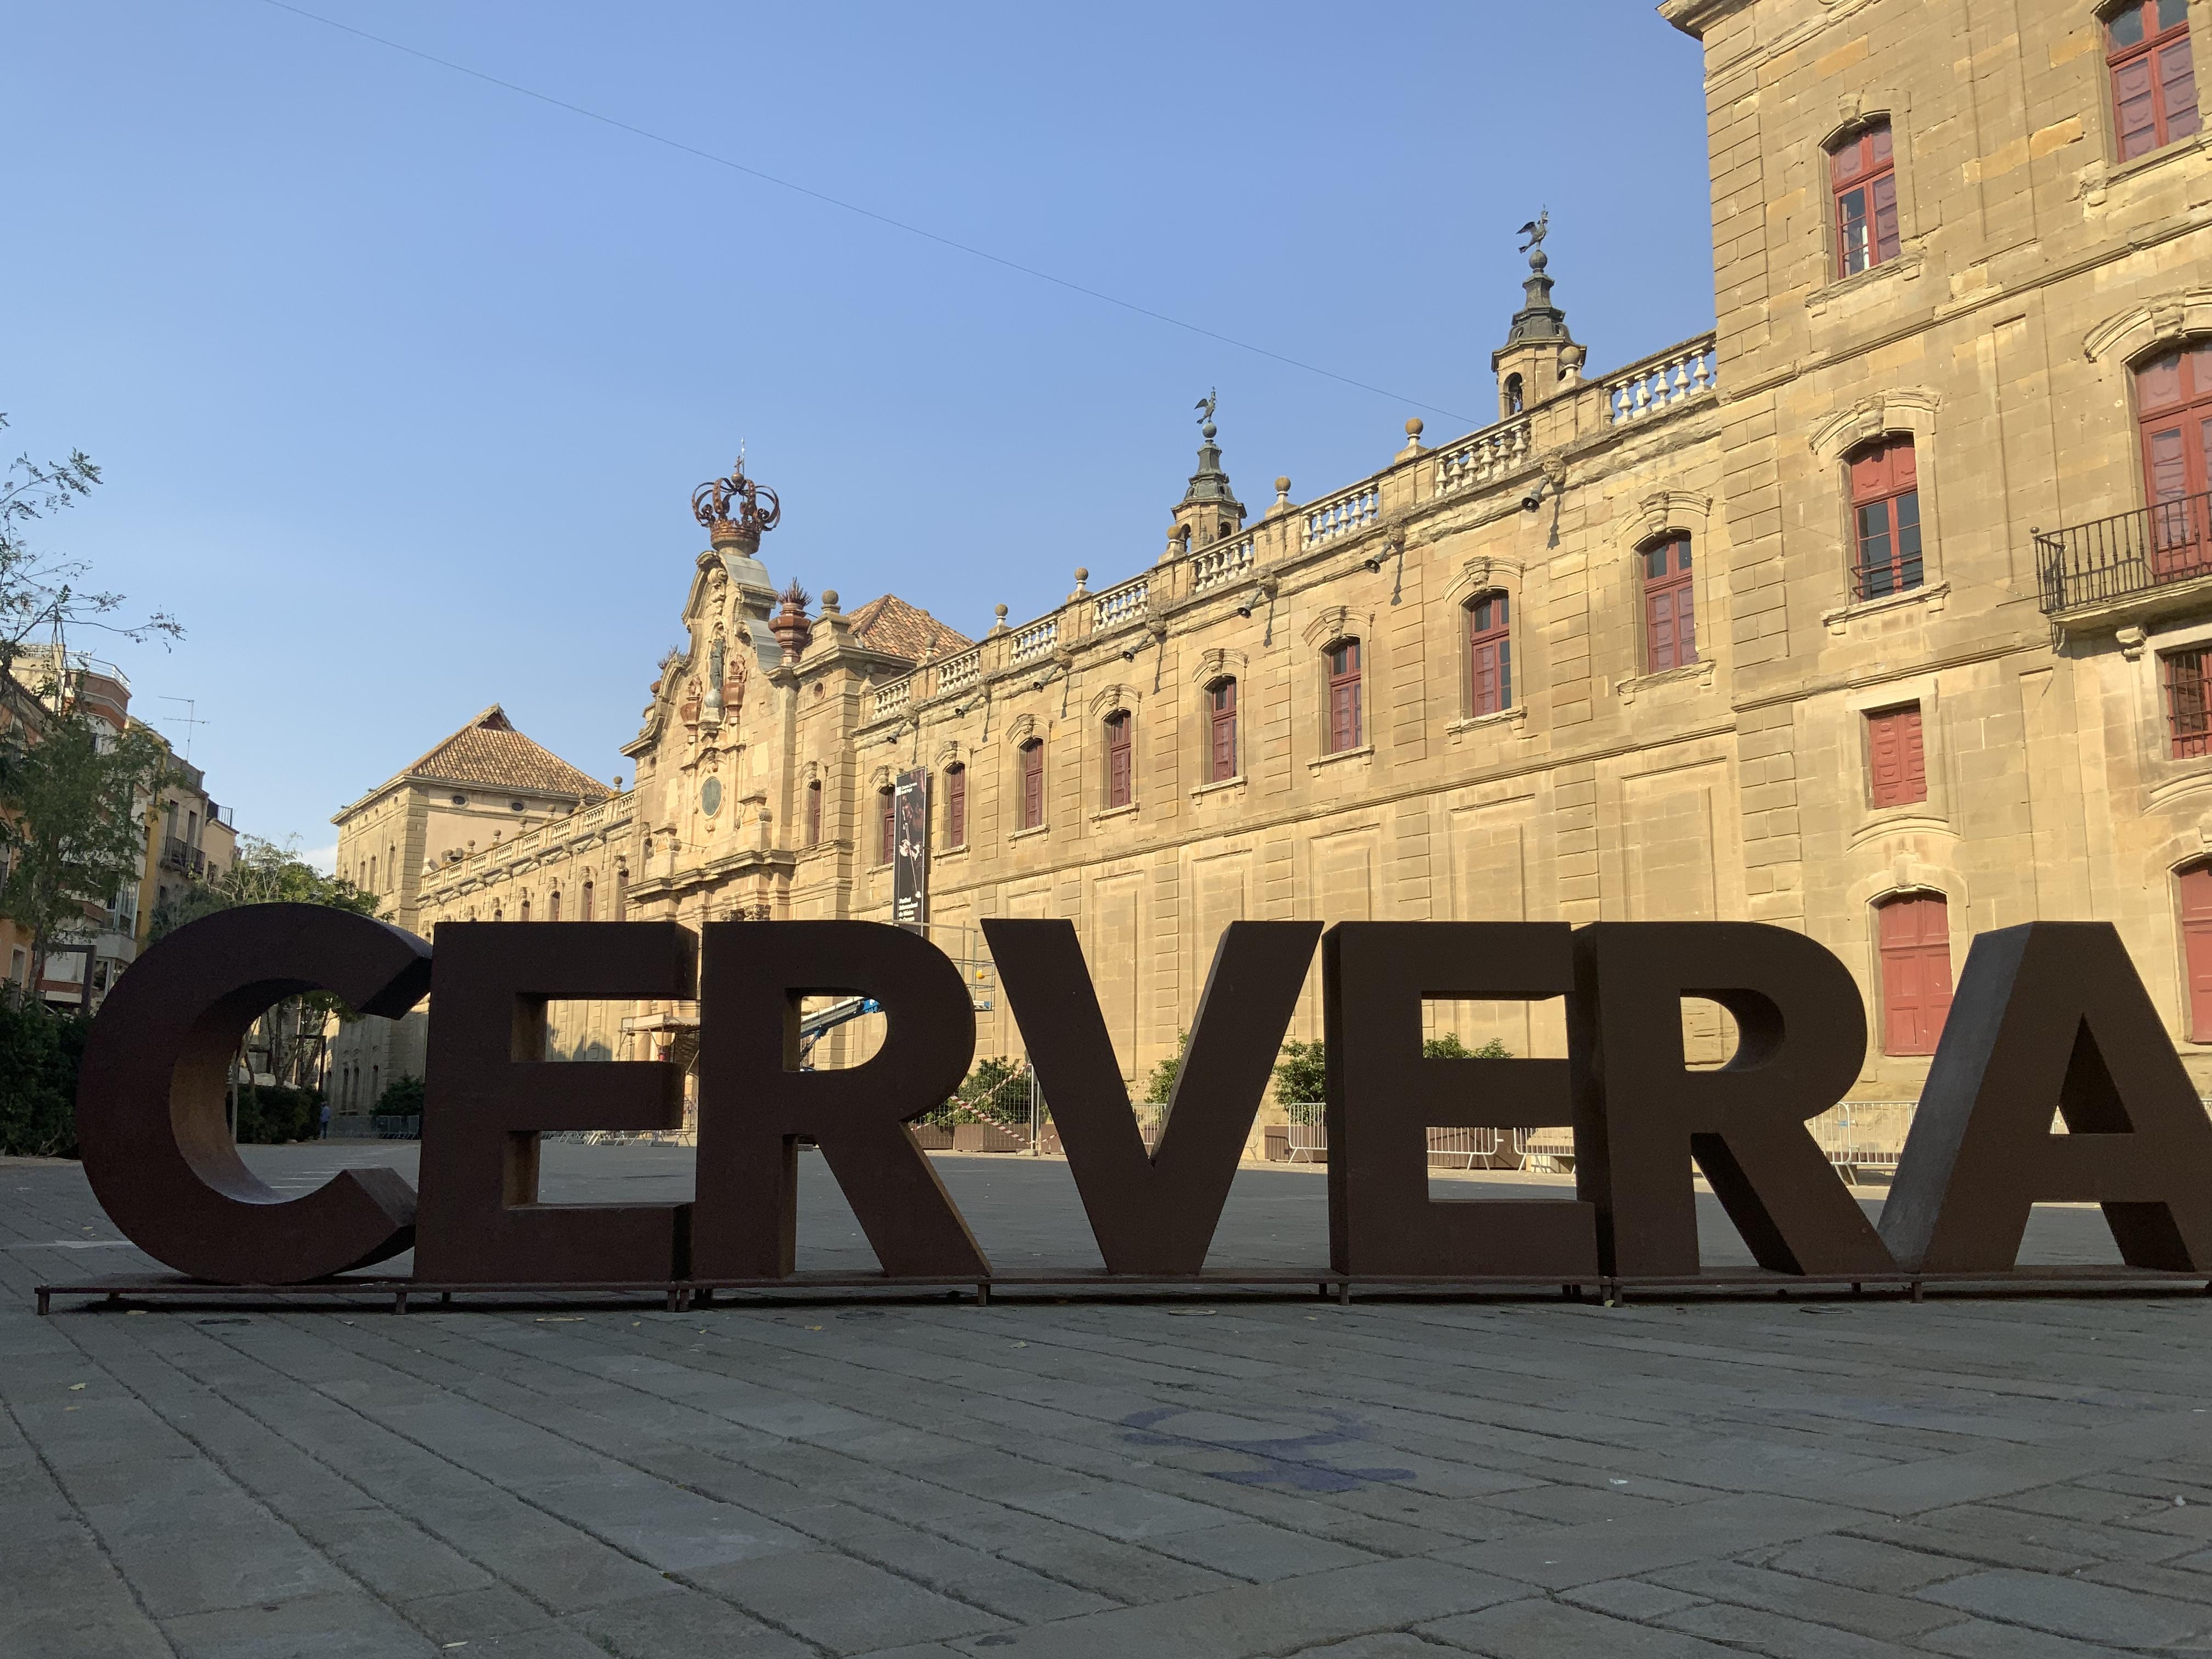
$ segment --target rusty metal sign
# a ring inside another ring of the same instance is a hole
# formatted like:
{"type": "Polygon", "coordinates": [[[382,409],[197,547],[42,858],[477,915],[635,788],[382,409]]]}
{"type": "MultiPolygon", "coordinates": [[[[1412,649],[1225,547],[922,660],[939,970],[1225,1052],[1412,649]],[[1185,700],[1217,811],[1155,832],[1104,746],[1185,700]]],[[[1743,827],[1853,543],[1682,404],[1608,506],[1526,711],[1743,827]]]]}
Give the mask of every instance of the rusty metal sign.
{"type": "MultiPolygon", "coordinates": [[[[2212,1127],[2112,927],[2036,921],[1975,940],[1879,1228],[1869,1223],[1806,1127],[1848,1093],[1865,1056],[1866,1012],[1850,971],[1813,939],[1756,923],[1234,922],[1218,942],[1158,1148],[1147,1155],[1073,924],[994,919],[983,929],[1110,1276],[1165,1280],[1241,1275],[1209,1260],[1216,1224],[1317,947],[1328,1055],[1329,1283],[1671,1282],[1699,1275],[1692,1170],[1702,1173],[1765,1271],[1788,1281],[2011,1273],[2035,1201],[2098,1202],[2131,1268],[2212,1277],[2212,1127]],[[1425,1137],[1433,1127],[1507,1128],[1572,1121],[1578,1155],[1572,1200],[1437,1200],[1429,1194],[1425,1137]],[[1565,999],[1566,1059],[1425,1058],[1424,1000],[1565,999]],[[1715,1070],[1686,1064],[1680,1007],[1692,996],[1720,1003],[1741,1032],[1735,1055],[1715,1070]]],[[[732,923],[445,923],[432,946],[387,925],[317,906],[269,905],[219,912],[155,945],[112,990],[87,1044],[76,1108],[85,1172],[124,1235],[181,1274],[214,1285],[303,1285],[416,1249],[415,1285],[699,1288],[793,1278],[800,1143],[820,1147],[892,1284],[1018,1283],[995,1272],[908,1125],[950,1097],[975,1061],[975,1011],[960,969],[917,932],[854,921],[732,923]],[[419,1196],[390,1170],[345,1170],[313,1193],[287,1199],[246,1169],[222,1119],[224,1068],[247,1025],[283,996],[327,989],[367,1015],[397,1018],[434,984],[419,1196]],[[700,1004],[697,1194],[691,1204],[550,1206],[538,1197],[538,1135],[550,1130],[672,1128],[681,1123],[681,1074],[667,1062],[560,1063],[546,1058],[546,1010],[552,1000],[690,1000],[700,1004]],[[827,995],[872,998],[886,1021],[879,1052],[846,1071],[801,1068],[800,1000],[827,995]]]]}

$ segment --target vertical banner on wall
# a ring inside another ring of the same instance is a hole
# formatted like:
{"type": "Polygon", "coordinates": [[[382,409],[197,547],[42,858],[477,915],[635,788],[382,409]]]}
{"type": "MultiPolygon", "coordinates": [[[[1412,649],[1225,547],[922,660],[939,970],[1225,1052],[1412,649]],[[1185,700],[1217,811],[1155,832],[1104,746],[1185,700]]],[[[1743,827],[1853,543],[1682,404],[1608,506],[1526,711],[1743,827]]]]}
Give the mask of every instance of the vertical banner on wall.
{"type": "Polygon", "coordinates": [[[920,930],[927,921],[927,849],[928,823],[928,772],[919,768],[899,775],[895,784],[892,858],[893,866],[893,921],[897,925],[920,930]]]}

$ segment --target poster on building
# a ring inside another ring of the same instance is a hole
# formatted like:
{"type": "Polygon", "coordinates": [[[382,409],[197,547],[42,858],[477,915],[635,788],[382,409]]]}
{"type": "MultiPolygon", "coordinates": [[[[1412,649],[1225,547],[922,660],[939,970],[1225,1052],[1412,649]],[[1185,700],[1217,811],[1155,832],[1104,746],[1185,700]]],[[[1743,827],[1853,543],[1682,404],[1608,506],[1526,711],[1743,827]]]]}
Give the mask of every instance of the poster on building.
{"type": "Polygon", "coordinates": [[[899,775],[896,780],[893,808],[893,921],[896,925],[921,929],[927,920],[927,890],[928,808],[928,771],[918,769],[899,775]]]}

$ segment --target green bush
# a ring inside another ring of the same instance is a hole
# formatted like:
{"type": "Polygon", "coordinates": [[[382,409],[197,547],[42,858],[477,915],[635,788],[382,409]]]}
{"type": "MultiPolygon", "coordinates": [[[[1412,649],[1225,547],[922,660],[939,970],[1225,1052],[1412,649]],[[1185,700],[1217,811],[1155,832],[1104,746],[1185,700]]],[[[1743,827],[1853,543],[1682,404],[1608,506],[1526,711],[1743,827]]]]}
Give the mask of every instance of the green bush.
{"type": "Polygon", "coordinates": [[[279,1085],[240,1085],[236,1109],[235,1140],[240,1144],[278,1144],[318,1138],[320,1133],[321,1097],[316,1090],[279,1085]]]}
{"type": "Polygon", "coordinates": [[[0,987],[0,1155],[74,1158],[78,1155],[74,1121],[74,1101],[78,1066],[90,1022],[78,1016],[57,1012],[9,988],[0,987]]]}
{"type": "Polygon", "coordinates": [[[1189,1036],[1188,1030],[1179,1030],[1176,1053],[1174,1056],[1158,1062],[1151,1073],[1144,1099],[1145,1103],[1164,1104],[1170,1101],[1188,1046],[1189,1036]]]}
{"type": "MultiPolygon", "coordinates": [[[[1323,1042],[1289,1041],[1283,1045],[1274,1070],[1276,1102],[1288,1109],[1320,1103],[1324,1097],[1326,1078],[1326,1049],[1323,1042]]],[[[1310,1117],[1299,1116],[1293,1113],[1293,1121],[1303,1122],[1313,1121],[1310,1117]]]]}
{"type": "Polygon", "coordinates": [[[423,1080],[420,1078],[401,1077],[385,1086],[374,1104],[374,1112],[379,1115],[418,1116],[422,1113],[424,1096],[423,1080]]]}

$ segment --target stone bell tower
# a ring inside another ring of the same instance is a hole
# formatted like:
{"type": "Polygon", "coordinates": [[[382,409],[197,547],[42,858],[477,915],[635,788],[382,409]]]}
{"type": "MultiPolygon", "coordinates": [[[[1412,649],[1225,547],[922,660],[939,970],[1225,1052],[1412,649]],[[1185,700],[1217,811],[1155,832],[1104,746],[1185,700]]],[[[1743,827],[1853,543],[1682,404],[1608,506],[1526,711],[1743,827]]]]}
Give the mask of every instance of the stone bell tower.
{"type": "Polygon", "coordinates": [[[1212,417],[1218,399],[1211,393],[1195,406],[1201,413],[1201,445],[1198,452],[1198,468],[1189,479],[1185,495],[1175,509],[1170,533],[1170,553],[1194,551],[1240,532],[1246,510],[1234,495],[1228,476],[1221,466],[1222,452],[1215,442],[1217,430],[1212,417]]]}
{"type": "Polygon", "coordinates": [[[1571,337],[1564,312],[1552,302],[1553,281],[1547,273],[1548,259],[1541,246],[1548,229],[1548,212],[1522,228],[1531,239],[1526,246],[1530,273],[1525,280],[1524,306],[1514,315],[1505,343],[1492,354],[1493,372],[1498,375],[1500,419],[1507,419],[1577,385],[1586,353],[1571,337]]]}

